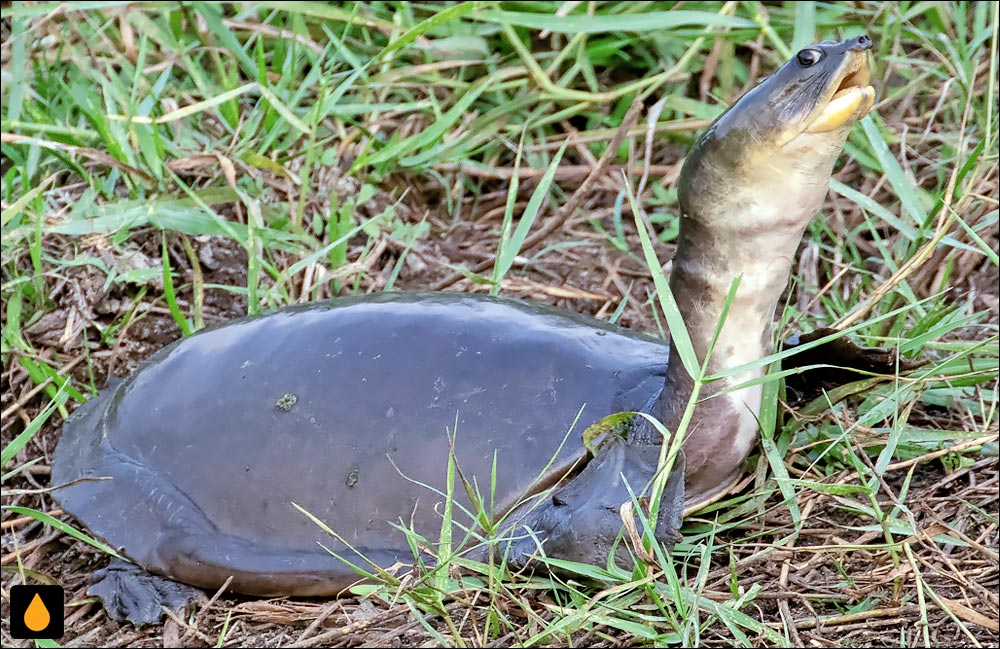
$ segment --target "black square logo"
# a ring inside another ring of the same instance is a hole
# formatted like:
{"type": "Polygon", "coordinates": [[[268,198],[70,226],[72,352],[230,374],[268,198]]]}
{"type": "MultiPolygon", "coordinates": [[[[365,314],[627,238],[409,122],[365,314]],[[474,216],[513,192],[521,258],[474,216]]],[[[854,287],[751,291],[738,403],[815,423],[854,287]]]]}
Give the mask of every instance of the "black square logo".
{"type": "Polygon", "coordinates": [[[10,632],[12,637],[18,639],[60,639],[64,632],[64,592],[62,587],[57,585],[15,585],[10,588],[10,632]]]}

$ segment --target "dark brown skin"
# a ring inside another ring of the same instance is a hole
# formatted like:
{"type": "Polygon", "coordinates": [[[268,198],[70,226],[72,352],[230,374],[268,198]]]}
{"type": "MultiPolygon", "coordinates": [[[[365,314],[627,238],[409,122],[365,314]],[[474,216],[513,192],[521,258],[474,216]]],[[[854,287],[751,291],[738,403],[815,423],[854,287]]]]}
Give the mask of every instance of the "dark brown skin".
{"type": "Polygon", "coordinates": [[[817,346],[806,348],[807,344],[838,334],[837,330],[830,328],[822,328],[806,334],[797,334],[784,342],[783,350],[802,348],[793,358],[795,367],[803,368],[798,372],[788,375],[785,380],[788,406],[795,408],[807,405],[837,387],[875,377],[907,372],[925,365],[927,361],[916,361],[898,356],[896,350],[861,348],[846,338],[840,337],[817,346]]]}
{"type": "MultiPolygon", "coordinates": [[[[517,303],[449,294],[368,296],[291,309],[198,334],[160,351],[132,377],[88,403],[68,422],[53,463],[52,480],[57,500],[92,531],[148,571],[213,590],[232,578],[229,591],[259,595],[335,595],[358,575],[319,544],[367,569],[366,558],[383,568],[412,558],[402,535],[390,524],[402,522],[432,541],[437,535],[451,431],[462,472],[476,485],[494,519],[513,509],[502,525],[510,565],[527,566],[537,554],[601,565],[622,533],[621,505],[646,490],[657,468],[661,439],[649,424],[638,423],[626,438],[611,437],[590,462],[578,435],[588,424],[620,410],[652,413],[674,431],[691,395],[691,379],[660,342],[590,319],[517,303]],[[333,539],[294,505],[313,514],[341,537],[333,539]],[[497,491],[489,495],[494,456],[497,466],[497,491]],[[571,473],[554,491],[543,490],[571,473]]],[[[686,161],[679,183],[682,226],[670,284],[699,358],[704,359],[731,282],[742,273],[739,291],[708,367],[711,374],[735,368],[769,354],[771,320],[802,231],[822,203],[832,167],[851,125],[871,107],[864,56],[870,40],[810,47],[809,66],[793,60],[738,102],[705,132],[686,161]]],[[[676,469],[668,481],[655,536],[667,546],[675,541],[683,512],[720,496],[736,478],[755,438],[760,388],[730,389],[758,375],[755,369],[713,383],[694,413],[676,469]]],[[[173,605],[183,597],[139,569],[112,567],[95,586],[113,616],[137,622],[156,621],[162,603],[173,605]]],[[[456,519],[470,525],[469,500],[458,487],[456,519]]]]}

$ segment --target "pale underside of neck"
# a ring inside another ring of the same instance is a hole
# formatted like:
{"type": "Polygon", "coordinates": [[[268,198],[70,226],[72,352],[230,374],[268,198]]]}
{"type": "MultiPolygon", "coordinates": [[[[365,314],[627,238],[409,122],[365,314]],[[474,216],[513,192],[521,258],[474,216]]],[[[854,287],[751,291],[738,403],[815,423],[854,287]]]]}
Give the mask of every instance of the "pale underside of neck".
{"type": "MultiPolygon", "coordinates": [[[[683,224],[669,282],[699,362],[703,364],[711,346],[712,350],[705,376],[722,374],[738,368],[744,369],[701,387],[697,406],[686,432],[684,445],[687,477],[686,501],[690,506],[718,496],[719,489],[733,483],[758,434],[762,384],[738,387],[762,376],[766,367],[759,364],[746,369],[772,352],[772,322],[777,304],[787,283],[793,258],[803,231],[778,230],[739,237],[705,236],[696,223],[683,224]],[[733,282],[739,276],[739,283],[720,331],[718,330],[733,282]]],[[[676,431],[690,399],[694,383],[674,349],[669,361],[664,389],[657,403],[657,415],[672,433],[676,431]]]]}

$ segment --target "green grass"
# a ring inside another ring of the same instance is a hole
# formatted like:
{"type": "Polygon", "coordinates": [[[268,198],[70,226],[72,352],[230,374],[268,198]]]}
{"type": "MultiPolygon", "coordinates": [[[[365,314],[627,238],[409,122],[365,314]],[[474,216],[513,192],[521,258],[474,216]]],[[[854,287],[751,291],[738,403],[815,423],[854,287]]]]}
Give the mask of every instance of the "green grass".
{"type": "MultiPolygon", "coordinates": [[[[609,275],[594,250],[644,272],[603,288],[614,295],[601,317],[628,317],[652,331],[677,331],[651,268],[666,258],[677,229],[676,187],[667,168],[640,183],[641,172],[628,174],[657,237],[643,248],[620,172],[609,173],[571,210],[561,214],[638,99],[661,110],[651,125],[642,116],[611,156],[612,165],[643,166],[650,132],[654,165],[678,162],[701,129],[747,88],[805,43],[866,33],[874,38],[876,110],[852,131],[821,217],[812,220],[775,338],[835,323],[864,345],[892,347],[929,363],[894,383],[864,384],[846,405],[813,404],[788,420],[780,418],[778,374],[768,375],[760,456],[752,487],[688,520],[684,542],[644,573],[609,567],[562,566],[580,578],[512,577],[500,566],[471,566],[467,577],[453,578],[446,562],[409,587],[389,582],[366,590],[385,606],[409,606],[427,641],[443,644],[571,644],[613,638],[635,644],[800,644],[813,611],[839,643],[838,629],[914,604],[917,614],[878,631],[881,641],[932,645],[946,638],[987,645],[995,640],[950,587],[978,565],[967,556],[996,557],[996,511],[959,498],[960,530],[940,529],[922,503],[909,498],[933,472],[996,471],[998,351],[996,296],[998,229],[997,5],[990,3],[621,3],[148,3],[90,2],[73,6],[23,2],[3,11],[1,191],[4,521],[52,510],[51,500],[25,477],[48,462],[61,418],[101,386],[111,365],[120,374],[165,337],[185,335],[226,318],[350,293],[443,286],[515,295],[526,282],[550,302],[560,284],[550,266],[579,250],[590,273],[609,275]],[[848,600],[831,590],[769,601],[768,593],[807,589],[788,575],[813,559],[839,573],[848,600]],[[819,538],[810,511],[843,523],[842,539],[819,538]],[[558,216],[570,233],[533,246],[530,237],[558,216]],[[882,562],[897,572],[866,592],[859,586],[882,562]],[[752,578],[770,554],[773,582],[752,578]],[[947,563],[942,547],[964,549],[947,563]]],[[[231,627],[223,614],[210,634],[221,643],[253,642],[253,626],[231,627]]],[[[563,305],[594,311],[590,302],[559,297],[563,305]]],[[[452,548],[451,529],[434,542],[452,548]]]]}

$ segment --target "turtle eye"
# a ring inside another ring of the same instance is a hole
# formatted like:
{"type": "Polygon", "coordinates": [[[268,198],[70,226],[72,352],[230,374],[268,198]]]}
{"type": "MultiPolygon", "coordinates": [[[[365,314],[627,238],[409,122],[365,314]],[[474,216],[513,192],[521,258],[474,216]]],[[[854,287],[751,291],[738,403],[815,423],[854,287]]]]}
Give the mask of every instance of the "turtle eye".
{"type": "Polygon", "coordinates": [[[800,51],[797,55],[797,60],[803,67],[809,67],[821,61],[825,54],[820,50],[811,48],[807,48],[800,51]]]}

